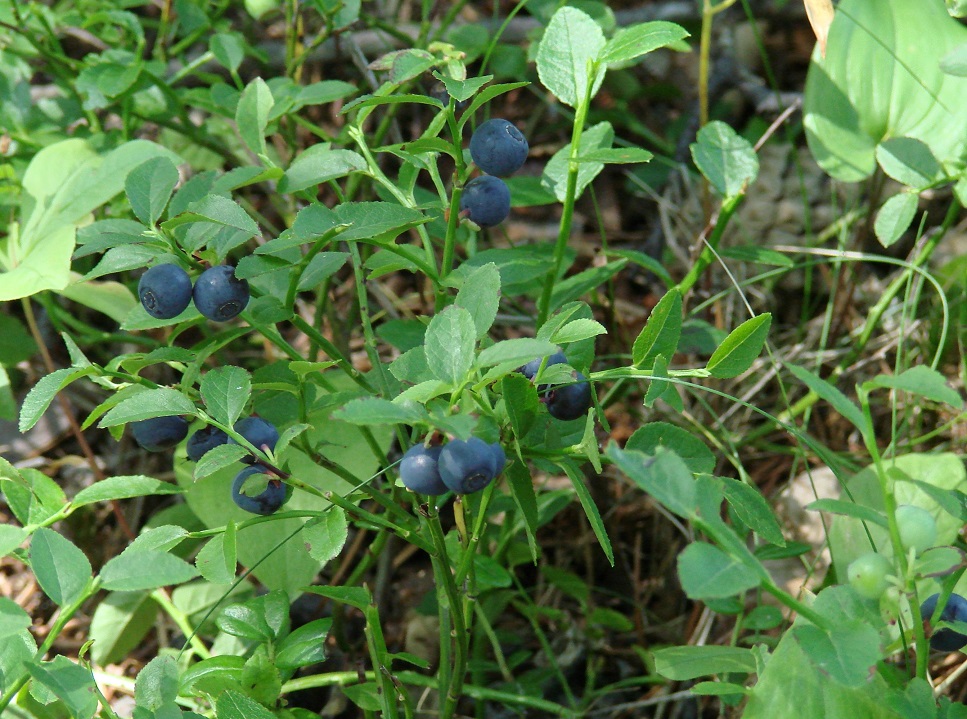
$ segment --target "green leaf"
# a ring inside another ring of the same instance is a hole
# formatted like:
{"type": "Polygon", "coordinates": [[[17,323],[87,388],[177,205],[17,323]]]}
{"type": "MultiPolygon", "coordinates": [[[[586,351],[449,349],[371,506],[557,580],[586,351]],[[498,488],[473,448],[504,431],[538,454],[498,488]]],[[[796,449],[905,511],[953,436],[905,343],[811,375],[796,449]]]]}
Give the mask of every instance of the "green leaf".
{"type": "Polygon", "coordinates": [[[369,681],[358,684],[341,687],[343,692],[356,706],[365,711],[372,712],[378,711],[382,709],[382,702],[380,696],[380,687],[375,681],[369,681]]]}
{"type": "Polygon", "coordinates": [[[231,466],[250,453],[246,448],[236,444],[224,444],[215,447],[204,454],[196,465],[193,476],[196,481],[205,478],[226,467],[231,466]]]}
{"type": "Polygon", "coordinates": [[[247,371],[239,367],[223,366],[209,371],[201,378],[199,389],[209,414],[213,419],[231,427],[241,415],[248,403],[251,392],[251,378],[247,371]]]}
{"type": "Polygon", "coordinates": [[[643,329],[633,344],[632,357],[635,366],[644,367],[657,356],[672,357],[677,349],[682,327],[682,294],[676,287],[666,293],[653,308],[643,329]]]}
{"type": "Polygon", "coordinates": [[[578,158],[577,162],[591,162],[609,164],[622,164],[643,163],[648,162],[653,158],[653,154],[643,149],[635,147],[625,147],[617,148],[609,147],[607,148],[594,149],[586,154],[581,154],[578,158]]]}
{"type": "Polygon", "coordinates": [[[607,333],[607,329],[598,322],[590,319],[581,318],[570,321],[555,332],[551,338],[551,341],[557,344],[565,344],[583,340],[607,333]]]}
{"type": "Polygon", "coordinates": [[[226,526],[225,531],[212,537],[209,541],[197,554],[195,563],[198,570],[203,577],[213,584],[229,584],[234,580],[237,561],[236,538],[235,523],[230,521],[226,526]]]}
{"type": "Polygon", "coordinates": [[[196,411],[195,405],[183,394],[175,389],[160,387],[141,392],[124,400],[107,412],[100,421],[98,427],[109,427],[159,416],[188,415],[194,415],[196,411]]]}
{"type": "Polygon", "coordinates": [[[965,557],[963,551],[954,547],[947,546],[927,549],[917,557],[914,566],[914,572],[919,577],[943,577],[947,576],[956,569],[965,564],[965,557]]]}
{"type": "Polygon", "coordinates": [[[536,565],[539,554],[539,550],[536,540],[536,532],[539,526],[537,499],[531,475],[526,466],[519,462],[511,462],[506,469],[505,474],[515,503],[518,507],[527,538],[532,558],[536,565]]]}
{"type": "Polygon", "coordinates": [[[372,603],[372,596],[366,587],[324,586],[310,586],[304,588],[304,591],[326,597],[340,603],[349,605],[358,609],[363,610],[372,603]]]}
{"type": "Polygon", "coordinates": [[[445,74],[434,71],[433,75],[444,84],[448,95],[453,98],[455,102],[459,103],[467,100],[493,79],[493,75],[488,75],[460,80],[455,79],[445,74]]]}
{"type": "Polygon", "coordinates": [[[565,459],[561,464],[572,483],[593,531],[610,564],[614,567],[614,552],[600,513],[585,483],[583,474],[574,462],[565,459]]]}
{"type": "Polygon", "coordinates": [[[109,477],[79,491],[72,501],[73,506],[77,507],[93,503],[144,496],[179,494],[182,490],[174,484],[141,475],[115,476],[109,477]]]}
{"type": "Polygon", "coordinates": [[[521,375],[515,373],[504,376],[501,381],[501,393],[503,397],[506,411],[517,439],[522,439],[532,427],[537,415],[540,403],[535,386],[531,381],[521,375]]]}
{"type": "Polygon", "coordinates": [[[30,615],[17,604],[10,599],[4,597],[0,597],[0,639],[5,639],[8,637],[16,635],[31,626],[32,622],[30,615]]]}
{"type": "Polygon", "coordinates": [[[152,600],[147,592],[111,592],[98,603],[91,621],[89,636],[93,641],[91,649],[91,659],[97,664],[102,666],[123,660],[142,640],[153,627],[158,614],[158,605],[152,600]]]}
{"type": "Polygon", "coordinates": [[[496,317],[499,305],[500,295],[500,276],[496,265],[491,262],[474,269],[464,280],[455,300],[456,305],[467,310],[472,316],[478,339],[486,336],[496,317]]]}
{"type": "Polygon", "coordinates": [[[890,388],[907,392],[933,401],[945,403],[959,410],[963,407],[963,401],[958,392],[948,384],[945,377],[939,372],[925,365],[917,365],[906,370],[897,375],[878,375],[872,380],[864,384],[865,390],[877,387],[890,388]]]}
{"type": "Polygon", "coordinates": [[[878,212],[874,225],[875,234],[883,247],[889,247],[899,240],[910,225],[916,214],[918,206],[918,195],[913,192],[905,191],[892,196],[883,204],[878,212]]]}
{"type": "MultiPolygon", "coordinates": [[[[559,202],[564,202],[567,191],[571,147],[570,142],[554,154],[545,166],[541,180],[542,186],[552,193],[559,202]]],[[[614,137],[614,133],[611,123],[604,121],[586,129],[581,135],[578,151],[578,157],[591,157],[594,153],[611,148],[614,137]]],[[[575,197],[579,197],[590,182],[600,173],[604,166],[604,162],[588,160],[580,163],[578,170],[575,197]]]]}
{"type": "Polygon", "coordinates": [[[0,468],[3,472],[2,476],[8,478],[1,483],[7,504],[22,525],[41,524],[62,509],[67,502],[63,491],[58,484],[38,470],[25,468],[18,472],[3,468],[0,462],[0,468]]]}
{"type": "Polygon", "coordinates": [[[944,176],[944,170],[927,144],[918,139],[906,137],[894,137],[881,142],[876,149],[876,157],[884,172],[892,178],[914,190],[923,190],[944,176]]]}
{"type": "Polygon", "coordinates": [[[343,177],[355,171],[365,170],[367,166],[364,158],[354,151],[342,149],[332,149],[329,143],[322,143],[311,146],[297,155],[277,185],[280,192],[292,193],[343,177]]]}
{"type": "Polygon", "coordinates": [[[162,655],[156,657],[141,669],[135,681],[135,699],[139,709],[154,711],[161,709],[164,705],[174,703],[178,695],[179,685],[179,669],[174,657],[170,655],[162,655]]]}
{"type": "Polygon", "coordinates": [[[712,121],[699,130],[696,142],[691,145],[691,154],[698,168],[720,195],[726,198],[731,198],[743,193],[748,185],[754,181],[758,173],[759,165],[758,158],[751,144],[737,133],[728,125],[719,121],[712,121]]]}
{"type": "Polygon", "coordinates": [[[246,238],[253,237],[259,234],[258,226],[239,204],[228,198],[217,195],[208,195],[188,205],[188,211],[162,224],[167,229],[172,229],[177,226],[189,222],[205,221],[221,226],[235,229],[244,234],[246,238]]]}
{"type": "Polygon", "coordinates": [[[601,27],[585,13],[575,8],[565,6],[556,11],[548,24],[537,50],[536,61],[539,78],[546,88],[562,102],[574,108],[586,105],[599,89],[604,77],[604,67],[598,67],[594,64],[606,43],[601,27]]]}
{"type": "Polygon", "coordinates": [[[220,629],[232,635],[259,642],[272,641],[284,638],[289,632],[289,604],[285,593],[280,590],[274,590],[268,594],[226,607],[215,621],[220,629]]]}
{"type": "Polygon", "coordinates": [[[677,646],[657,650],[652,653],[655,663],[655,671],[666,678],[675,681],[686,681],[707,675],[732,673],[747,674],[756,672],[757,667],[752,650],[739,647],[709,645],[707,646],[677,646]]]}
{"type": "Polygon", "coordinates": [[[556,309],[571,301],[575,300],[589,292],[598,291],[628,263],[625,259],[619,259],[600,266],[593,267],[559,281],[555,283],[550,305],[552,309],[556,309]]]}
{"type": "Polygon", "coordinates": [[[674,513],[687,518],[694,516],[697,503],[695,484],[692,474],[685,462],[674,453],[662,448],[653,456],[634,450],[623,450],[615,444],[610,444],[605,453],[624,474],[668,509],[674,513]]]}
{"type": "Polygon", "coordinates": [[[424,348],[430,372],[437,378],[454,386],[463,382],[473,364],[476,333],[473,317],[465,308],[451,305],[432,318],[426,332],[424,348]]]}
{"type": "Polygon", "coordinates": [[[741,520],[765,541],[778,546],[785,546],[786,542],[780,526],[767,501],[757,489],[739,480],[731,478],[720,478],[725,498],[741,520]]]}
{"type": "Polygon", "coordinates": [[[650,455],[656,455],[660,449],[672,450],[682,460],[691,472],[709,474],[714,470],[716,462],[715,456],[702,440],[693,433],[666,422],[651,422],[639,428],[628,439],[625,445],[625,450],[635,450],[650,455]]]}
{"type": "Polygon", "coordinates": [[[38,582],[45,593],[58,606],[68,605],[83,595],[90,581],[92,571],[90,563],[82,551],[67,539],[47,528],[40,528],[33,535],[28,553],[31,568],[38,582]]]}
{"type": "Polygon", "coordinates": [[[125,192],[135,214],[145,225],[153,226],[161,216],[180,178],[177,167],[168,157],[161,156],[149,160],[135,168],[129,173],[125,181],[125,192]]]}
{"type": "Polygon", "coordinates": [[[355,202],[341,204],[334,209],[334,216],[337,224],[350,225],[349,229],[340,235],[341,240],[355,240],[378,241],[385,244],[391,243],[395,238],[408,229],[426,223],[431,219],[418,210],[387,202],[355,202]]]}
{"type": "Polygon", "coordinates": [[[209,43],[209,47],[216,60],[231,72],[237,71],[245,55],[245,46],[244,37],[238,32],[221,32],[213,35],[209,43]]]}
{"type": "Polygon", "coordinates": [[[690,35],[685,29],[674,23],[663,21],[653,21],[633,25],[619,29],[606,44],[598,57],[599,62],[611,66],[627,64],[656,49],[678,43],[690,35]]]}
{"type": "Polygon", "coordinates": [[[308,552],[312,557],[320,562],[325,563],[339,555],[348,538],[348,524],[344,509],[333,507],[326,512],[323,516],[306,523],[302,529],[301,536],[308,552]]]}
{"type": "Polygon", "coordinates": [[[21,407],[18,430],[23,434],[34,427],[46,411],[56,394],[78,378],[91,374],[92,370],[88,368],[64,368],[55,371],[39,380],[31,389],[25,398],[21,407]]]}
{"type": "Polygon", "coordinates": [[[858,406],[851,401],[837,388],[803,367],[789,364],[787,366],[791,373],[822,399],[826,400],[831,406],[858,429],[864,432],[867,425],[864,417],[858,406]]]}
{"type": "Polygon", "coordinates": [[[187,562],[169,553],[155,550],[145,551],[126,551],[108,561],[101,571],[100,577],[103,588],[118,591],[132,591],[154,589],[163,586],[186,582],[198,576],[199,572],[187,562]]]}
{"type": "Polygon", "coordinates": [[[804,508],[813,511],[825,512],[854,518],[862,521],[871,522],[884,528],[888,528],[888,521],[884,513],[853,501],[829,498],[824,498],[813,501],[804,508]]]}
{"type": "Polygon", "coordinates": [[[268,123],[268,118],[274,102],[271,91],[266,83],[258,76],[244,89],[239,99],[235,117],[240,136],[251,151],[257,155],[266,155],[265,131],[268,123]]]}
{"type": "Polygon", "coordinates": [[[867,682],[869,674],[880,657],[880,639],[876,628],[857,620],[847,622],[840,622],[835,625],[835,630],[828,632],[813,625],[803,624],[795,626],[792,631],[803,650],[819,670],[836,681],[847,686],[860,686],[867,682]]]}
{"type": "Polygon", "coordinates": [[[334,418],[353,424],[360,425],[404,424],[412,425],[427,421],[428,416],[425,410],[415,402],[397,402],[375,397],[366,397],[352,400],[342,408],[333,413],[334,418]]]}
{"type": "Polygon", "coordinates": [[[739,560],[731,557],[716,546],[700,541],[691,543],[678,557],[678,571],[683,590],[691,599],[713,599],[731,597],[759,585],[759,575],[739,560]]]}
{"type": "Polygon", "coordinates": [[[538,357],[549,356],[559,351],[558,345],[550,342],[529,338],[516,338],[514,339],[500,341],[481,351],[477,359],[477,366],[484,367],[506,363],[517,362],[524,364],[538,357]]]}
{"type": "Polygon", "coordinates": [[[188,530],[178,525],[161,525],[144,530],[124,551],[130,552],[155,550],[168,552],[183,542],[188,536],[188,530]]]}
{"type": "Polygon", "coordinates": [[[333,621],[330,617],[310,622],[295,630],[280,643],[276,650],[275,661],[277,666],[283,670],[291,670],[323,661],[327,658],[326,641],[333,621]]]}
{"type": "Polygon", "coordinates": [[[710,358],[706,367],[713,377],[722,378],[736,377],[749,369],[761,352],[767,338],[772,318],[771,313],[765,313],[745,321],[730,333],[710,358]]]}
{"type": "Polygon", "coordinates": [[[38,664],[29,663],[25,666],[35,681],[41,684],[48,689],[63,702],[73,719],[92,719],[98,707],[98,698],[95,688],[94,678],[90,669],[76,664],[63,656],[58,656],[49,662],[42,662],[38,664]]]}

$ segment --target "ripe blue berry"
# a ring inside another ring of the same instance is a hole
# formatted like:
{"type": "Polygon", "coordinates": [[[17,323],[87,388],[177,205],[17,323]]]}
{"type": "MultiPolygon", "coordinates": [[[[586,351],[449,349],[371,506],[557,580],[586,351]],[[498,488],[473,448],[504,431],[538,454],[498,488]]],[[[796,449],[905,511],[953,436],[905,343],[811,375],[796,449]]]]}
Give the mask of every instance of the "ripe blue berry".
{"type": "MultiPolygon", "coordinates": [[[[279,432],[273,424],[259,417],[253,416],[242,419],[235,423],[234,429],[253,445],[261,450],[265,446],[274,451],[275,446],[279,439],[279,432]]],[[[242,457],[242,461],[248,464],[253,464],[257,461],[253,456],[242,457]]],[[[232,444],[234,440],[229,439],[232,444]]]]}
{"type": "Polygon", "coordinates": [[[232,487],[232,498],[236,505],[247,512],[262,515],[269,515],[277,511],[285,501],[286,490],[285,485],[282,481],[274,477],[269,478],[265,489],[259,494],[255,496],[250,496],[242,493],[243,486],[248,478],[257,474],[268,474],[262,467],[248,467],[241,470],[235,477],[232,487]]]}
{"type": "Polygon", "coordinates": [[[187,456],[189,460],[196,462],[200,460],[207,452],[216,447],[227,443],[229,439],[226,433],[214,426],[207,425],[193,433],[189,438],[186,445],[187,456]]]}
{"type": "Polygon", "coordinates": [[[459,494],[467,494],[481,490],[491,483],[496,476],[497,458],[489,445],[478,438],[472,437],[467,441],[456,439],[450,441],[443,448],[440,454],[438,465],[440,476],[447,488],[459,494]]]}
{"type": "Polygon", "coordinates": [[[443,447],[437,446],[426,447],[422,444],[416,444],[405,453],[400,466],[400,477],[404,486],[415,492],[430,495],[442,495],[449,490],[440,477],[438,461],[443,447]]]}
{"type": "Polygon", "coordinates": [[[592,403],[592,389],[586,378],[582,373],[574,371],[575,384],[563,385],[555,387],[548,392],[546,399],[547,408],[552,417],[563,421],[578,419],[586,414],[592,403]]]}
{"type": "Polygon", "coordinates": [[[146,419],[131,423],[130,427],[135,440],[139,446],[148,451],[156,452],[165,450],[175,446],[187,436],[190,423],[181,416],[165,416],[146,419]]]}
{"type": "MultiPolygon", "coordinates": [[[[930,639],[930,644],[933,649],[949,652],[958,650],[967,645],[967,636],[950,629],[942,629],[933,634],[930,639]]],[[[939,621],[967,621],[967,599],[957,594],[951,594],[939,617],[939,621]]],[[[933,594],[924,601],[920,608],[921,617],[925,621],[929,621],[935,610],[940,594],[933,594]]]]}
{"type": "MultiPolygon", "coordinates": [[[[537,374],[543,360],[542,356],[529,362],[519,369],[520,373],[524,375],[527,379],[534,379],[537,374]]],[[[559,351],[550,356],[544,368],[557,364],[567,364],[567,358],[563,353],[559,351]]]]}
{"type": "Polygon", "coordinates": [[[506,184],[499,178],[488,175],[482,175],[472,180],[465,185],[460,201],[460,209],[467,212],[470,220],[481,227],[489,227],[497,225],[508,216],[510,209],[510,191],[506,184]]]}
{"type": "Polygon", "coordinates": [[[499,442],[490,444],[489,446],[494,457],[495,463],[494,476],[496,477],[500,476],[504,469],[507,461],[506,454],[499,442]]]}
{"type": "Polygon", "coordinates": [[[187,273],[177,264],[160,264],[150,268],[141,276],[138,286],[139,299],[146,312],[157,319],[171,319],[182,313],[188,306],[192,298],[192,283],[187,273]]]}
{"type": "Polygon", "coordinates": [[[525,163],[529,149],[528,142],[517,128],[505,119],[491,119],[480,125],[472,135],[469,146],[472,160],[481,170],[489,175],[505,177],[514,173],[525,163]]]}
{"type": "Polygon", "coordinates": [[[199,312],[210,320],[222,322],[230,320],[238,315],[247,305],[250,297],[248,281],[244,279],[240,280],[235,277],[235,268],[230,265],[218,265],[205,270],[196,280],[193,293],[195,304],[199,312]]]}

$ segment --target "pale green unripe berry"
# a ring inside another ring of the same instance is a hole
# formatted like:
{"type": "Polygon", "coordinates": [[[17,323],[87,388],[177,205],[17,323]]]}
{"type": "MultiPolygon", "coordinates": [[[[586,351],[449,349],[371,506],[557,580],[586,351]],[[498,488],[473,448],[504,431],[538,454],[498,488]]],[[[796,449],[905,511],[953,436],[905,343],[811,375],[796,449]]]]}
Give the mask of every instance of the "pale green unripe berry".
{"type": "Polygon", "coordinates": [[[885,591],[889,585],[887,577],[892,569],[892,564],[887,558],[874,552],[870,552],[859,557],[850,564],[847,570],[848,582],[858,594],[869,599],[878,599],[885,591]]]}
{"type": "Polygon", "coordinates": [[[935,546],[937,539],[937,528],[935,519],[929,512],[922,508],[914,505],[900,505],[896,511],[896,519],[900,536],[901,542],[905,550],[913,549],[918,554],[931,547],[935,546]]]}

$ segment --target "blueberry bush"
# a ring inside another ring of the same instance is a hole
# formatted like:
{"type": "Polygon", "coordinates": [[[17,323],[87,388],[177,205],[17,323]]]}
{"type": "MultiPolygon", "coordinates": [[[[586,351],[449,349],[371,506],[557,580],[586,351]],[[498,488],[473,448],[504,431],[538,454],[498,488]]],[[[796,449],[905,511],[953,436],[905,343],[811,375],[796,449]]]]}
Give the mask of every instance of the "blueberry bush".
{"type": "Polygon", "coordinates": [[[0,589],[0,715],[26,719],[237,719],[666,716],[967,718],[962,653],[967,641],[965,414],[967,275],[960,208],[967,200],[967,34],[958,4],[939,0],[805,0],[808,21],[798,3],[703,2],[695,9],[603,2],[432,3],[343,0],[64,0],[0,5],[0,329],[0,589]],[[813,54],[776,51],[775,26],[795,27],[813,54]]]}

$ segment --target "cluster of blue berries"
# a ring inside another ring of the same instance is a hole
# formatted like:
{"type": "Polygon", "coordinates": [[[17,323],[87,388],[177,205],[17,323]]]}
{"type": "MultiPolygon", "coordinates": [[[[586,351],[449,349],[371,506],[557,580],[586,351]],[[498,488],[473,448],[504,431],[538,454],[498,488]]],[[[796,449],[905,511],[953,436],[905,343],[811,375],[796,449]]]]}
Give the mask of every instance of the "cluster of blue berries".
{"type": "Polygon", "coordinates": [[[174,264],[161,264],[152,267],[141,276],[138,287],[139,299],[146,312],[157,319],[171,319],[182,313],[193,300],[199,312],[208,319],[221,322],[233,319],[246,307],[250,298],[249,286],[247,280],[235,278],[235,267],[228,265],[219,265],[208,268],[198,277],[193,286],[190,277],[181,266],[174,264]]]}
{"type": "Polygon", "coordinates": [[[418,444],[410,448],[405,454],[400,466],[400,478],[405,487],[415,492],[430,495],[442,495],[449,491],[459,494],[468,494],[482,490],[501,474],[506,464],[506,454],[499,443],[487,443],[475,436],[467,440],[453,439],[444,445],[427,446],[418,444]]]}
{"type": "MultiPolygon", "coordinates": [[[[930,644],[934,650],[949,652],[956,651],[967,645],[967,636],[952,629],[945,628],[932,634],[930,644]]],[[[949,621],[967,622],[967,599],[957,594],[951,594],[941,612],[939,621],[949,621]]],[[[940,594],[933,594],[924,601],[919,609],[923,621],[929,621],[934,613],[939,599],[940,594]]]]}
{"type": "MultiPolygon", "coordinates": [[[[235,477],[232,487],[232,499],[242,510],[261,515],[273,514],[285,502],[286,490],[285,484],[263,466],[251,454],[242,458],[242,462],[251,466],[245,468],[235,477]],[[248,478],[261,473],[268,477],[266,489],[256,496],[248,496],[240,491],[248,478]]],[[[165,416],[133,422],[130,427],[135,440],[144,450],[156,452],[172,448],[185,439],[189,430],[189,422],[181,416],[165,416]]],[[[256,447],[273,450],[280,437],[278,429],[270,422],[255,415],[238,420],[234,426],[235,431],[256,447]]],[[[188,439],[186,446],[188,459],[196,463],[208,452],[218,446],[236,442],[223,431],[213,426],[206,426],[193,433],[188,439]]]]}
{"type": "Polygon", "coordinates": [[[507,177],[521,168],[527,158],[529,147],[527,140],[513,124],[503,119],[491,119],[481,124],[472,135],[469,148],[472,161],[486,174],[473,179],[465,185],[460,201],[460,210],[473,222],[482,228],[494,226],[506,219],[510,210],[510,190],[501,177],[507,177]]]}
{"type": "MultiPolygon", "coordinates": [[[[574,420],[586,415],[592,403],[592,389],[585,375],[575,370],[572,375],[575,381],[570,384],[557,386],[550,388],[546,385],[538,385],[537,389],[541,400],[547,407],[549,414],[556,419],[565,421],[574,420]]],[[[540,368],[543,358],[536,358],[520,368],[519,372],[532,381],[535,378],[540,368]]],[[[558,352],[548,357],[546,365],[567,364],[567,358],[562,352],[558,352]]]]}

